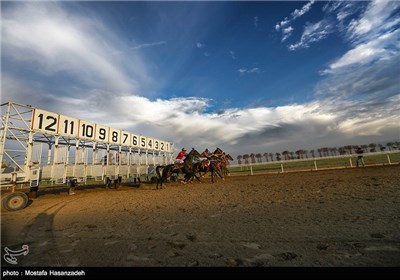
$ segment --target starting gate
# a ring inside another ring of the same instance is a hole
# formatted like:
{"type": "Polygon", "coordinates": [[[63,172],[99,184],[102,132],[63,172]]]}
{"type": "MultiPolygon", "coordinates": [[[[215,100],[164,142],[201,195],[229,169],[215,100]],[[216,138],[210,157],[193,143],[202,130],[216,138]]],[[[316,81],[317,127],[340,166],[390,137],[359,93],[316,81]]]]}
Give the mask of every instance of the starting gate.
{"type": "Polygon", "coordinates": [[[33,187],[37,187],[41,181],[46,180],[56,184],[63,184],[72,179],[85,183],[88,179],[103,180],[107,178],[126,180],[148,174],[151,166],[172,163],[174,150],[173,143],[162,140],[88,121],[12,102],[1,104],[0,152],[1,172],[1,188],[12,188],[19,183],[25,183],[33,187]]]}

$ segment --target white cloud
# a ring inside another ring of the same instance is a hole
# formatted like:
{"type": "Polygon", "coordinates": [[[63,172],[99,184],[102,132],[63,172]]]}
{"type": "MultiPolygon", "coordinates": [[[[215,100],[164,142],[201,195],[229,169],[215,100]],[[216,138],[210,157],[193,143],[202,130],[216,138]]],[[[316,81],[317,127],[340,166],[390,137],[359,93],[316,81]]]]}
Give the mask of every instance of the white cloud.
{"type": "MultiPolygon", "coordinates": [[[[291,104],[277,107],[237,108],[229,108],[220,113],[211,113],[207,112],[213,101],[209,99],[193,97],[150,100],[144,96],[124,95],[115,95],[111,92],[99,91],[93,91],[88,95],[83,95],[75,97],[61,97],[43,93],[34,88],[34,84],[22,84],[19,80],[6,77],[3,81],[3,88],[7,93],[12,92],[11,97],[21,98],[23,104],[30,104],[36,107],[125,130],[131,132],[174,142],[176,146],[193,146],[199,149],[212,148],[220,146],[229,153],[242,153],[250,149],[253,153],[270,149],[277,151],[292,147],[305,148],[318,148],[318,142],[328,146],[330,141],[343,139],[342,146],[353,135],[380,136],[383,128],[389,128],[398,127],[399,116],[394,113],[400,104],[400,96],[394,97],[385,104],[383,112],[375,106],[368,107],[364,104],[357,103],[343,99],[327,101],[315,101],[303,104],[291,104]],[[41,98],[37,98],[36,93],[40,93],[41,98]],[[355,109],[355,115],[349,112],[355,109]]],[[[328,83],[325,88],[333,88],[328,83]]],[[[331,145],[339,145],[333,141],[331,145]]],[[[248,70],[241,69],[246,72],[257,68],[248,70]]]]}
{"type": "Polygon", "coordinates": [[[321,106],[327,112],[332,112],[336,115],[337,131],[341,133],[343,139],[365,139],[362,141],[380,141],[388,139],[398,139],[400,118],[398,111],[400,105],[399,80],[398,76],[399,70],[398,63],[400,59],[400,45],[394,48],[393,42],[397,40],[400,30],[381,35],[378,39],[356,46],[330,65],[330,69],[324,70],[325,78],[318,83],[315,90],[316,96],[320,101],[321,106]]]}
{"type": "Polygon", "coordinates": [[[342,21],[352,14],[351,12],[347,11],[339,11],[336,16],[338,21],[340,22],[342,21]]]}
{"type": "Polygon", "coordinates": [[[282,31],[282,42],[289,38],[293,29],[289,25],[298,18],[299,18],[305,14],[310,11],[311,8],[315,1],[313,0],[312,0],[306,4],[300,9],[295,9],[291,14],[289,18],[287,17],[283,20],[277,23],[276,22],[275,29],[277,31],[282,31]]]}
{"type": "Polygon", "coordinates": [[[250,73],[260,73],[260,69],[255,67],[255,68],[248,69],[244,68],[241,68],[237,71],[241,74],[250,73]]]}
{"type": "Polygon", "coordinates": [[[53,3],[49,4],[37,3],[20,3],[14,7],[8,7],[2,14],[2,37],[3,51],[18,64],[35,63],[37,70],[48,76],[55,75],[62,72],[67,72],[76,79],[91,85],[115,90],[119,92],[139,91],[139,81],[143,83],[150,82],[145,66],[138,56],[125,57],[121,59],[115,54],[128,49],[119,39],[113,36],[113,32],[96,19],[85,18],[75,14],[69,14],[53,3]],[[127,75],[120,69],[124,67],[131,67],[131,76],[127,75]],[[136,65],[134,67],[127,65],[136,65]]]}
{"type": "Polygon", "coordinates": [[[290,26],[286,28],[285,27],[282,31],[283,35],[281,42],[282,40],[282,42],[288,39],[291,35],[294,29],[294,28],[290,26]]]}
{"type": "Polygon", "coordinates": [[[340,58],[329,66],[329,70],[327,72],[337,71],[338,70],[345,67],[349,67],[355,65],[360,65],[370,63],[376,60],[388,59],[394,54],[400,51],[399,46],[390,48],[389,49],[389,45],[392,45],[394,39],[400,35],[400,30],[396,30],[382,35],[376,39],[369,42],[360,44],[355,47],[347,52],[340,58]]]}
{"type": "Polygon", "coordinates": [[[200,48],[204,48],[205,46],[205,44],[197,42],[196,45],[196,47],[200,49],[200,48]]]}
{"type": "Polygon", "coordinates": [[[364,12],[356,19],[351,20],[348,26],[347,33],[348,38],[353,42],[353,48],[348,51],[329,65],[329,68],[321,72],[322,74],[333,73],[337,73],[342,71],[346,71],[355,67],[360,67],[382,60],[389,60],[397,56],[400,50],[399,40],[398,40],[400,31],[397,27],[400,23],[400,16],[391,16],[393,11],[400,8],[400,2],[382,1],[374,1],[369,3],[364,12]]]}
{"type": "Polygon", "coordinates": [[[299,42],[296,43],[289,46],[289,50],[293,51],[299,48],[308,48],[311,42],[312,43],[317,42],[323,39],[329,34],[333,31],[332,26],[327,20],[323,20],[321,21],[313,24],[309,23],[305,26],[303,33],[299,42]]]}
{"type": "Polygon", "coordinates": [[[260,71],[260,69],[258,68],[254,68],[250,69],[246,72],[251,73],[259,73],[260,71]]]}
{"type": "Polygon", "coordinates": [[[256,16],[254,18],[254,24],[255,28],[258,28],[258,24],[259,18],[260,17],[256,16]]]}
{"type": "Polygon", "coordinates": [[[311,9],[311,7],[315,1],[313,0],[306,4],[299,10],[297,9],[292,12],[291,17],[292,15],[292,20],[296,19],[302,16],[306,13],[311,9]]]}
{"type": "Polygon", "coordinates": [[[275,30],[278,31],[282,28],[289,24],[290,22],[290,21],[286,16],[285,19],[283,21],[279,22],[275,25],[275,30]]]}
{"type": "Polygon", "coordinates": [[[229,53],[232,59],[237,59],[235,55],[235,52],[231,50],[230,49],[229,53]]]}
{"type": "Polygon", "coordinates": [[[164,41],[160,41],[158,42],[151,43],[141,44],[134,47],[131,47],[131,49],[135,49],[133,50],[144,48],[156,46],[163,45],[167,43],[164,41]]]}
{"type": "Polygon", "coordinates": [[[360,37],[368,33],[371,35],[378,33],[382,30],[382,26],[384,22],[386,22],[391,15],[391,13],[400,7],[400,2],[396,1],[384,1],[380,0],[370,2],[369,5],[362,16],[358,19],[353,19],[350,23],[348,27],[348,34],[351,40],[355,40],[360,37]]]}
{"type": "Polygon", "coordinates": [[[294,28],[290,26],[282,30],[283,34],[287,34],[292,32],[294,29],[294,28]]]}
{"type": "MultiPolygon", "coordinates": [[[[330,1],[323,6],[323,19],[315,23],[306,23],[301,38],[298,42],[288,45],[288,49],[292,51],[301,48],[308,48],[310,44],[325,39],[330,34],[336,31],[340,34],[348,32],[347,38],[353,37],[352,40],[358,36],[354,34],[354,28],[358,25],[363,26],[360,22],[364,20],[351,19],[353,15],[357,14],[361,11],[362,12],[370,2],[362,2],[356,1],[352,2],[342,1],[330,1]]],[[[284,25],[277,24],[275,29],[282,31],[282,42],[286,41],[292,34],[292,30],[289,32],[284,32],[291,22],[294,15],[303,15],[303,12],[308,11],[311,7],[311,3],[308,5],[303,6],[303,9],[299,10],[295,13],[293,12],[290,19],[283,21],[284,25]]]]}

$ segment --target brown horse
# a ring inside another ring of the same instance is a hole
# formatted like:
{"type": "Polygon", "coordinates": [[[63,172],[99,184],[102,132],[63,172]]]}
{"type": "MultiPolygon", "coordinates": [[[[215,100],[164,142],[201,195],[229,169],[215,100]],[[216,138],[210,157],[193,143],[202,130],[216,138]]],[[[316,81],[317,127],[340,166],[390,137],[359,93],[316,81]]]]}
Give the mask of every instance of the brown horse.
{"type": "Polygon", "coordinates": [[[161,189],[162,187],[163,189],[163,182],[164,182],[174,174],[175,174],[178,176],[179,173],[182,173],[182,171],[181,167],[177,166],[174,164],[167,164],[169,165],[161,166],[157,166],[156,169],[156,173],[158,178],[157,182],[156,189],[159,189],[159,184],[161,189]],[[160,170],[162,170],[162,175],[160,174],[160,170]]]}
{"type": "Polygon", "coordinates": [[[209,157],[210,161],[210,168],[212,183],[216,182],[217,178],[217,174],[223,181],[224,179],[224,178],[221,167],[221,158],[213,154],[209,157]]]}
{"type": "Polygon", "coordinates": [[[222,156],[221,160],[221,164],[220,165],[222,174],[226,176],[227,174],[228,176],[229,172],[228,167],[230,163],[229,162],[229,161],[233,161],[233,158],[229,155],[231,154],[224,154],[226,155],[222,156]]]}
{"type": "Polygon", "coordinates": [[[200,155],[193,147],[192,149],[186,156],[184,160],[183,164],[171,164],[164,166],[157,166],[156,168],[156,172],[158,179],[156,188],[158,189],[159,185],[163,188],[163,183],[174,174],[178,174],[181,173],[185,174],[184,181],[186,183],[194,177],[200,182],[200,181],[199,177],[195,174],[195,171],[193,167],[193,157],[196,156],[200,156],[200,155]],[[161,168],[162,170],[162,175],[160,172],[161,168]]]}
{"type": "Polygon", "coordinates": [[[221,173],[220,167],[220,163],[218,157],[213,154],[211,154],[207,149],[201,153],[201,157],[207,158],[202,161],[195,164],[194,166],[196,170],[200,175],[201,177],[205,176],[207,172],[211,172],[211,180],[213,184],[216,180],[217,179],[217,175],[222,179],[224,179],[221,173]],[[200,172],[204,172],[203,176],[200,172]]]}

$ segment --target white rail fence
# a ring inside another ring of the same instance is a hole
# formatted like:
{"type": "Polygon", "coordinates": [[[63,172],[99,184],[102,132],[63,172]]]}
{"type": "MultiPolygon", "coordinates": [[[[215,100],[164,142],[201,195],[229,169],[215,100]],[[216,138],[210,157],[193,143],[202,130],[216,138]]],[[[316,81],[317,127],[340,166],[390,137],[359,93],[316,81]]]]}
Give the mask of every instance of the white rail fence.
{"type": "MultiPolygon", "coordinates": [[[[228,166],[231,174],[241,174],[239,175],[247,174],[251,175],[263,173],[281,173],[297,171],[313,171],[331,169],[335,169],[352,168],[357,166],[357,160],[358,154],[346,154],[344,155],[298,159],[286,160],[237,164],[228,166]]],[[[387,165],[400,164],[400,150],[394,150],[391,151],[363,153],[363,155],[365,166],[387,165]]],[[[359,162],[359,166],[361,167],[363,163],[359,162]]]]}

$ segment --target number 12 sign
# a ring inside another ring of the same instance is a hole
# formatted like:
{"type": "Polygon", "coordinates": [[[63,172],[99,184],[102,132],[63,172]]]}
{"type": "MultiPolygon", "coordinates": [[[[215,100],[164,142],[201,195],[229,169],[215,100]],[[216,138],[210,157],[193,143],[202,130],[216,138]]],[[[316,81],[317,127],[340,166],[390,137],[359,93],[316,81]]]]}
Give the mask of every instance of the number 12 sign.
{"type": "Polygon", "coordinates": [[[35,109],[34,112],[33,116],[32,129],[34,130],[38,130],[38,131],[50,134],[57,134],[58,132],[58,127],[59,115],[55,113],[49,112],[43,110],[35,109]]]}

